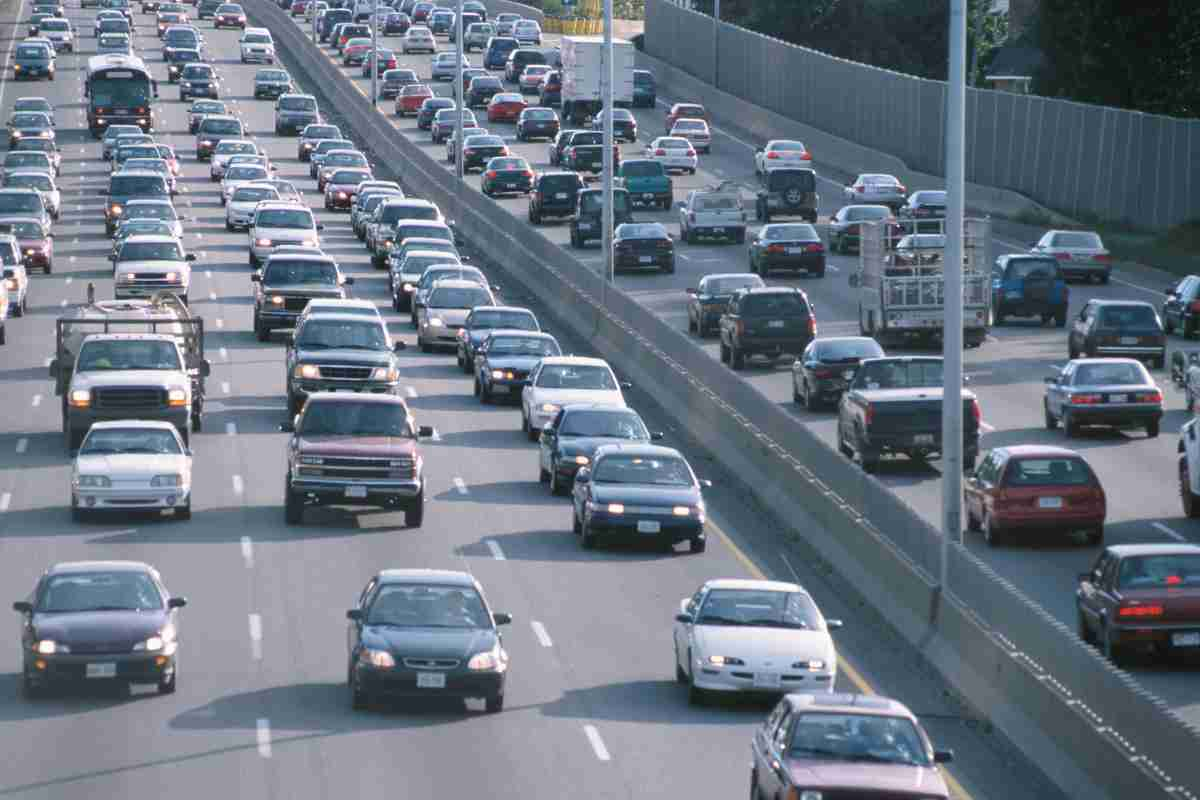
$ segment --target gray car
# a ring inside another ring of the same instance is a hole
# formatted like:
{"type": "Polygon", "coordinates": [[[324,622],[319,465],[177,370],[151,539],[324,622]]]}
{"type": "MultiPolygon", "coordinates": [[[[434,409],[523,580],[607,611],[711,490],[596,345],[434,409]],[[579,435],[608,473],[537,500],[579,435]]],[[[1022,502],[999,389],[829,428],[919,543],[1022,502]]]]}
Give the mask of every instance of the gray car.
{"type": "Polygon", "coordinates": [[[471,23],[464,35],[464,41],[463,48],[464,52],[469,52],[473,49],[484,49],[491,37],[498,35],[494,26],[490,23],[471,23]]]}
{"type": "Polygon", "coordinates": [[[309,124],[317,124],[321,121],[316,98],[310,95],[288,93],[280,96],[275,105],[275,117],[274,126],[276,134],[294,134],[304,130],[309,124]]]}
{"type": "Polygon", "coordinates": [[[844,195],[847,202],[854,204],[886,205],[894,211],[907,203],[907,189],[895,176],[884,174],[860,174],[855,181],[844,188],[844,195]]]}
{"type": "Polygon", "coordinates": [[[1068,437],[1078,436],[1080,427],[1096,425],[1119,428],[1141,427],[1149,437],[1157,437],[1163,410],[1163,394],[1142,363],[1129,358],[1088,358],[1069,361],[1058,373],[1045,378],[1046,388],[1044,402],[1045,426],[1051,431],[1061,423],[1068,437]]]}

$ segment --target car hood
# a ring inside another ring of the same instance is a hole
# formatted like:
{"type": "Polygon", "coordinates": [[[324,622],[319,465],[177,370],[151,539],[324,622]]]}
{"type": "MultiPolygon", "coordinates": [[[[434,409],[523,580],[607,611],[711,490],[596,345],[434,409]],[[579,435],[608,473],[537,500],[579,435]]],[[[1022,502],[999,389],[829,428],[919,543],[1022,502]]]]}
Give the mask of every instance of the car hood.
{"type": "Polygon", "coordinates": [[[49,639],[76,647],[87,645],[110,645],[112,650],[132,650],[133,645],[158,634],[168,622],[167,612],[161,611],[104,611],[69,613],[35,614],[33,621],[35,635],[40,639],[49,639]]]}
{"type": "Polygon", "coordinates": [[[566,437],[559,437],[558,442],[559,452],[565,455],[585,455],[590,458],[600,446],[611,444],[623,444],[635,441],[624,438],[608,437],[583,437],[570,436],[566,437]]]}
{"type": "Polygon", "coordinates": [[[565,389],[560,389],[541,387],[533,387],[532,392],[533,403],[552,403],[560,406],[577,403],[587,403],[614,406],[623,408],[627,405],[620,390],[565,389]]]}
{"type": "Polygon", "coordinates": [[[450,629],[393,627],[385,626],[365,626],[363,630],[363,644],[368,647],[384,647],[398,655],[413,658],[451,658],[460,660],[465,668],[465,662],[473,655],[491,650],[499,639],[494,631],[483,629],[450,629]]]}
{"type": "Polygon", "coordinates": [[[821,631],[766,627],[742,627],[734,625],[694,625],[693,630],[701,655],[722,655],[758,661],[764,659],[783,666],[799,661],[821,660],[831,664],[835,659],[834,649],[828,633],[821,631]]]}
{"type": "Polygon", "coordinates": [[[141,478],[163,474],[188,473],[187,456],[167,454],[119,454],[107,455],[98,454],[94,455],[80,455],[75,463],[80,474],[98,474],[107,476],[115,482],[127,478],[141,478]]]}
{"type": "Polygon", "coordinates": [[[470,309],[447,308],[439,308],[427,307],[427,310],[429,318],[438,318],[448,325],[455,325],[460,326],[464,324],[466,319],[470,312],[470,309]]]}
{"type": "Polygon", "coordinates": [[[272,228],[260,226],[254,229],[255,238],[264,238],[281,242],[302,242],[306,240],[314,240],[318,238],[317,231],[310,229],[288,228],[272,228]]]}
{"type": "Polygon", "coordinates": [[[320,435],[314,436],[298,435],[298,448],[303,455],[332,456],[353,456],[391,458],[416,455],[417,441],[405,437],[320,435]]]}
{"type": "Polygon", "coordinates": [[[189,262],[183,261],[159,260],[149,260],[145,261],[121,261],[117,263],[117,273],[167,272],[173,271],[177,272],[189,270],[189,262]]]}
{"type": "Polygon", "coordinates": [[[311,350],[297,349],[296,356],[299,361],[308,364],[382,366],[391,366],[393,361],[392,354],[389,350],[370,351],[353,349],[321,349],[311,350]]]}
{"type": "Polygon", "coordinates": [[[701,501],[700,491],[694,487],[662,486],[642,484],[615,484],[593,483],[592,490],[593,497],[598,503],[619,502],[629,505],[657,506],[696,505],[701,501]]]}
{"type": "Polygon", "coordinates": [[[73,388],[86,388],[98,386],[110,387],[115,386],[159,386],[170,385],[174,388],[184,388],[179,378],[180,372],[173,370],[100,370],[102,371],[74,372],[72,383],[73,388]]]}
{"type": "Polygon", "coordinates": [[[785,765],[797,785],[822,789],[844,788],[851,789],[867,789],[877,792],[900,792],[911,793],[913,797],[930,797],[947,796],[947,788],[937,768],[902,765],[882,764],[865,764],[861,761],[798,759],[788,758],[785,765]]]}

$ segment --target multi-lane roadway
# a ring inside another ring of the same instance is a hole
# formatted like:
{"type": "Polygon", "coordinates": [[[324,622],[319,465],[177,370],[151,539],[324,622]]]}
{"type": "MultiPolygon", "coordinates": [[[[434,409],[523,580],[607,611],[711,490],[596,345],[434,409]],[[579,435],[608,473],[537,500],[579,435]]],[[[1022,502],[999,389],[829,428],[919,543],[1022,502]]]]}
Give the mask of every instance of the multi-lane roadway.
{"type": "MultiPolygon", "coordinates": [[[[1042,417],[1043,378],[1067,360],[1065,330],[1017,319],[992,330],[984,346],[966,352],[965,368],[980,399],[984,417],[983,448],[1021,443],[1066,444],[1084,453],[1106,487],[1110,501],[1106,543],[1200,540],[1200,526],[1183,519],[1178,496],[1175,453],[1179,426],[1186,420],[1182,392],[1172,385],[1165,370],[1156,373],[1168,408],[1159,438],[1147,440],[1143,434],[1089,430],[1080,438],[1066,443],[1062,430],[1045,431],[1042,417]]],[[[1055,541],[991,550],[977,534],[966,533],[964,542],[983,560],[1066,624],[1075,625],[1073,589],[1077,574],[1089,568],[1099,549],[1055,541]]],[[[676,274],[621,274],[616,284],[669,324],[686,331],[686,287],[695,287],[703,274],[748,270],[746,246],[676,242],[676,274]]],[[[858,296],[847,280],[856,265],[856,256],[830,255],[825,279],[792,278],[774,273],[769,283],[802,286],[816,306],[820,335],[858,335],[858,296]]],[[[730,179],[744,186],[746,202],[754,185],[754,143],[717,126],[711,154],[702,155],[696,175],[674,175],[675,200],[685,199],[687,191],[730,179]]],[[[941,525],[941,483],[937,465],[919,465],[900,459],[882,464],[876,477],[935,525],[941,525]]],[[[1070,314],[1077,314],[1090,298],[1129,299],[1161,303],[1164,289],[1179,278],[1150,268],[1116,268],[1110,285],[1071,285],[1070,314]]],[[[757,363],[739,374],[833,447],[836,424],[835,411],[809,412],[792,402],[790,370],[782,363],[772,370],[757,363]]],[[[1144,684],[1192,722],[1200,722],[1200,706],[1192,675],[1194,663],[1154,664],[1144,661],[1131,666],[1144,684]]],[[[656,109],[637,108],[638,142],[620,145],[623,158],[639,156],[647,142],[662,134],[666,111],[673,102],[705,102],[704,97],[675,97],[660,91],[656,109]]],[[[822,223],[843,204],[842,186],[852,179],[815,152],[822,223]]],[[[487,122],[484,110],[476,111],[481,127],[505,136],[512,152],[527,159],[535,170],[549,168],[546,143],[517,143],[514,124],[487,122]]],[[[1045,231],[1005,220],[993,220],[993,254],[1023,250],[1045,231]]],[[[445,164],[445,145],[433,144],[428,133],[417,129],[414,118],[395,118],[392,102],[381,100],[378,107],[391,118],[398,132],[419,143],[445,164]]],[[[551,223],[540,228],[543,234],[600,271],[603,260],[595,242],[582,252],[570,251],[567,225],[551,223]]],[[[401,54],[399,37],[384,37],[382,46],[395,47],[399,67],[414,69],[421,79],[430,78],[430,55],[401,54]]],[[[677,231],[678,211],[636,209],[635,220],[663,222],[677,231]]],[[[525,219],[528,202],[523,198],[496,199],[497,208],[525,219]]],[[[342,67],[367,96],[371,86],[358,67],[342,67]]],[[[452,96],[453,84],[430,82],[438,95],[452,96]]],[[[716,339],[695,342],[717,359],[716,339]]],[[[466,177],[466,186],[479,191],[478,173],[466,177]]],[[[1168,347],[1197,347],[1174,336],[1168,347]]],[[[556,45],[558,36],[547,34],[543,44],[556,45]]],[[[475,66],[482,60],[478,52],[469,56],[475,66]]],[[[442,50],[453,47],[439,36],[442,50]]],[[[910,185],[909,190],[941,187],[910,185]]]]}
{"type": "MultiPolygon", "coordinates": [[[[536,481],[536,452],[519,434],[518,409],[480,406],[449,354],[419,355],[408,323],[388,310],[384,275],[372,269],[344,214],[326,213],[291,139],[273,135],[271,104],[250,99],[254,67],[238,64],[236,32],[204,29],[229,100],[285,178],[294,181],[324,223],[324,245],[357,280],[355,294],[378,302],[395,334],[407,339],[406,394],[421,423],[433,425],[440,435],[426,447],[429,504],[422,529],[405,530],[401,514],[312,510],[304,527],[284,526],[281,487],[286,437],[275,430],[285,415],[283,346],[255,341],[245,235],[225,232],[217,191],[186,130],[186,108],[167,81],[149,16],[137,15],[135,42],[161,82],[157,137],[175,147],[184,166],[177,205],[186,220],[187,247],[198,255],[191,293],[194,310],[205,319],[212,370],[204,432],[195,436],[194,518],[187,522],[141,518],[74,524],[67,509],[69,468],[47,363],[54,347],[54,322],[95,283],[98,298],[113,296],[101,213],[108,169],[85,125],[80,78],[96,41],[84,35],[76,54],[61,55],[55,83],[0,83],[0,115],[6,119],[17,96],[44,95],[57,105],[65,211],[56,231],[55,272],[34,276],[28,317],[10,321],[0,367],[5,413],[0,432],[0,581],[14,600],[22,598],[47,564],[65,560],[111,558],[149,561],[160,569],[171,590],[191,601],[182,616],[179,685],[175,695],[95,691],[29,701],[20,695],[16,616],[0,664],[0,745],[5,753],[0,794],[23,798],[120,797],[124,796],[322,798],[393,793],[407,797],[602,798],[731,797],[745,792],[748,738],[766,710],[761,704],[692,708],[672,678],[670,628],[678,601],[711,576],[771,575],[808,584],[828,616],[844,618],[838,689],[893,694],[921,713],[938,744],[958,751],[954,771],[959,797],[1059,796],[1007,743],[973,723],[944,687],[871,609],[858,607],[802,546],[777,542],[771,517],[745,503],[733,477],[674,432],[673,421],[635,389],[630,401],[716,484],[709,497],[714,536],[704,556],[623,551],[582,552],[569,529],[569,506],[536,481]],[[486,586],[491,603],[517,619],[505,635],[512,662],[506,710],[497,716],[449,705],[405,707],[369,714],[351,713],[345,686],[345,612],[372,571],[391,566],[470,569],[486,586]]],[[[0,55],[23,36],[28,4],[7,0],[0,28],[0,55]]],[[[70,3],[67,16],[86,34],[93,14],[70,3]]],[[[474,252],[475,260],[504,281],[504,266],[474,252]]],[[[564,339],[566,349],[587,354],[587,343],[564,339]]]]}

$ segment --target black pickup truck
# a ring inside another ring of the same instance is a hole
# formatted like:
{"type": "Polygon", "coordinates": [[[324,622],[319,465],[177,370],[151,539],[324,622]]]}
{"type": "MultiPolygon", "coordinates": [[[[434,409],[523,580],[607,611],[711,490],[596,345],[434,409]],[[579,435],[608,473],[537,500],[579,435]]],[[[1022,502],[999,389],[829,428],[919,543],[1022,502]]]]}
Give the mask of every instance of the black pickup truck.
{"type": "MultiPolygon", "coordinates": [[[[562,156],[562,162],[568,169],[578,172],[587,171],[598,175],[603,169],[603,136],[601,132],[585,132],[575,134],[562,156]]],[[[614,172],[620,163],[620,155],[618,146],[614,142],[614,172]]]]}
{"type": "MultiPolygon", "coordinates": [[[[851,459],[857,454],[865,472],[875,472],[882,455],[903,454],[920,462],[941,456],[942,446],[943,360],[939,357],[885,357],[863,360],[840,402],[837,432],[839,451],[851,459]]],[[[973,471],[978,456],[981,420],[980,406],[974,394],[964,388],[962,425],[964,442],[963,471],[973,471]]]]}

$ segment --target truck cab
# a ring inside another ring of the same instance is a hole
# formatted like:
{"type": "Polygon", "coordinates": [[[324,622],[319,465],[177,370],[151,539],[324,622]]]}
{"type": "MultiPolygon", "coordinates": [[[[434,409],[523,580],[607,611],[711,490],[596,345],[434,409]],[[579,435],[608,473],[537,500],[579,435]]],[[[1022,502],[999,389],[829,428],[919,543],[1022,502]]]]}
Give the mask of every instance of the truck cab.
{"type": "Polygon", "coordinates": [[[723,182],[717,186],[706,189],[690,191],[686,200],[678,203],[680,238],[691,245],[701,237],[721,238],[741,244],[745,242],[746,226],[746,214],[743,207],[739,189],[730,182],[723,182]]]}

